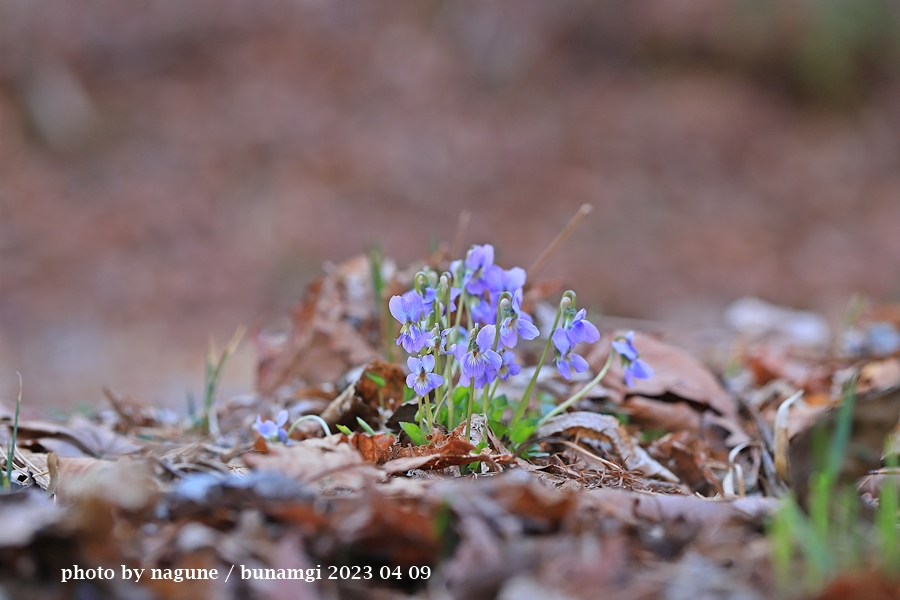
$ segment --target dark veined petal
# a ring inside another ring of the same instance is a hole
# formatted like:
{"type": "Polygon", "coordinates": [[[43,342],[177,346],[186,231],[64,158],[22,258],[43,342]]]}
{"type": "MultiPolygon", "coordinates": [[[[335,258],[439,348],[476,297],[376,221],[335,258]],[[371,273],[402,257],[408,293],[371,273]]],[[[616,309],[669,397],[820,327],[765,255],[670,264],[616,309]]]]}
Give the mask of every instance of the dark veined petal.
{"type": "Polygon", "coordinates": [[[485,362],[491,366],[495,371],[499,370],[502,365],[502,359],[500,355],[496,351],[490,350],[486,350],[483,354],[485,362]]]}
{"type": "Polygon", "coordinates": [[[430,389],[435,389],[441,386],[444,382],[444,378],[440,375],[433,373],[429,373],[426,377],[430,389]]]}

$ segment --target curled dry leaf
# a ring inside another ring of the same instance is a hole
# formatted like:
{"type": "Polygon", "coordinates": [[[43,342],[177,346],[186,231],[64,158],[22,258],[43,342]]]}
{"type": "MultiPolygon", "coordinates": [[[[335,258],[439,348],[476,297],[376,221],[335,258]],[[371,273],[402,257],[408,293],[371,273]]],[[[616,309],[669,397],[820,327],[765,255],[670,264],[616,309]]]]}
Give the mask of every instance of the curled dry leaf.
{"type": "MultiPolygon", "coordinates": [[[[350,385],[326,407],[319,416],[326,422],[332,431],[339,425],[353,429],[359,428],[357,417],[369,423],[376,423],[378,418],[377,404],[373,406],[363,401],[357,394],[355,385],[350,385]]],[[[303,429],[314,431],[319,427],[313,423],[309,423],[303,429]]]]}
{"type": "Polygon", "coordinates": [[[60,504],[73,504],[84,499],[97,498],[112,505],[131,511],[139,511],[152,505],[159,495],[160,488],[148,461],[123,458],[117,461],[112,461],[89,458],[61,457],[57,460],[59,481],[56,492],[56,496],[60,504]]]}
{"type": "MultiPolygon", "coordinates": [[[[648,335],[635,333],[634,344],[641,356],[655,371],[655,376],[647,380],[635,380],[633,387],[627,387],[624,382],[623,371],[619,361],[615,359],[603,384],[615,392],[614,401],[620,402],[629,396],[638,396],[668,400],[668,399],[688,401],[695,408],[711,410],[738,424],[737,405],[709,370],[690,354],[683,350],[659,341],[648,335]]],[[[593,369],[599,370],[606,361],[611,349],[611,338],[624,333],[617,332],[611,336],[605,336],[586,357],[593,369]]]]}
{"type": "Polygon", "coordinates": [[[639,423],[645,428],[652,429],[660,429],[671,432],[685,431],[698,432],[701,426],[701,419],[700,414],[683,401],[675,402],[668,402],[635,395],[627,397],[622,405],[626,412],[634,422],[639,423]]]}
{"type": "Polygon", "coordinates": [[[648,477],[655,477],[672,482],[679,482],[678,478],[671,472],[649,456],[646,452],[628,433],[614,417],[590,412],[572,412],[563,414],[552,419],[538,429],[536,435],[541,438],[563,434],[573,437],[598,439],[607,442],[612,446],[614,453],[618,455],[627,469],[639,472],[648,477]]]}
{"type": "Polygon", "coordinates": [[[661,494],[652,494],[609,488],[601,488],[588,491],[579,497],[580,502],[605,511],[609,515],[624,523],[637,523],[641,521],[664,524],[681,520],[689,524],[707,527],[715,527],[723,525],[732,520],[736,520],[751,523],[759,523],[760,519],[771,514],[782,505],[778,499],[766,497],[751,497],[732,500],[706,499],[693,496],[685,496],[661,494]]]}
{"type": "Polygon", "coordinates": [[[345,442],[345,436],[338,434],[323,438],[312,438],[294,443],[290,446],[272,445],[268,454],[246,453],[243,457],[244,462],[252,469],[262,471],[273,471],[302,482],[317,482],[321,491],[348,490],[356,490],[380,478],[380,474],[369,463],[365,462],[356,448],[345,442]]]}
{"type": "Polygon", "coordinates": [[[262,353],[257,374],[259,391],[267,395],[284,384],[293,383],[298,379],[308,383],[334,382],[352,367],[378,359],[379,355],[370,342],[365,327],[367,323],[370,329],[377,327],[377,317],[371,287],[368,259],[362,254],[343,263],[310,286],[305,301],[295,308],[292,317],[292,327],[284,341],[264,336],[265,344],[261,344],[262,353]]]}
{"type": "Polygon", "coordinates": [[[41,450],[55,451],[62,456],[88,456],[96,458],[113,458],[139,452],[145,447],[136,443],[132,439],[117,434],[107,427],[95,423],[77,415],[66,425],[43,421],[19,421],[17,442],[36,451],[41,450]]]}
{"type": "Polygon", "coordinates": [[[395,410],[403,401],[406,386],[405,381],[405,373],[398,365],[379,360],[374,360],[366,366],[355,387],[356,393],[365,403],[374,408],[383,407],[391,411],[395,410]],[[376,378],[384,382],[383,387],[376,378]]]}
{"type": "Polygon", "coordinates": [[[383,465],[384,471],[389,474],[396,474],[415,469],[430,469],[439,470],[447,467],[467,464],[480,461],[492,462],[494,458],[489,453],[473,454],[475,446],[464,439],[465,423],[461,425],[447,436],[437,429],[429,438],[429,442],[423,446],[401,445],[396,437],[384,434],[371,435],[362,433],[355,433],[348,438],[349,444],[356,448],[365,461],[383,465]]]}

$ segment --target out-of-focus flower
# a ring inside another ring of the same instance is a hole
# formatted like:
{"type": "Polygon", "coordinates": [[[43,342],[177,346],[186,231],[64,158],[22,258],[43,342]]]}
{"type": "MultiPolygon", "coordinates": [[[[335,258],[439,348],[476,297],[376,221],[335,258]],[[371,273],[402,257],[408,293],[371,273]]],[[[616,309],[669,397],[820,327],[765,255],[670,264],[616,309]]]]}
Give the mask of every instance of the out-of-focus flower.
{"type": "Polygon", "coordinates": [[[495,269],[493,264],[494,258],[494,250],[493,246],[489,244],[483,245],[474,245],[468,254],[465,260],[466,274],[463,280],[467,292],[472,295],[480,295],[491,288],[491,283],[489,275],[492,275],[495,269]]]}
{"type": "Polygon", "coordinates": [[[401,323],[401,330],[396,345],[402,345],[406,351],[412,353],[419,352],[427,342],[427,337],[419,325],[419,321],[424,309],[422,297],[416,291],[410,291],[401,296],[393,296],[389,302],[389,308],[393,317],[401,323]]]}
{"type": "Polygon", "coordinates": [[[287,422],[289,415],[287,410],[281,410],[276,417],[276,421],[266,420],[262,420],[261,416],[257,415],[255,426],[256,431],[260,436],[269,441],[277,441],[286,442],[287,432],[283,427],[287,422]]]}
{"type": "Polygon", "coordinates": [[[646,362],[639,358],[639,354],[633,343],[634,331],[629,331],[624,338],[618,338],[612,342],[613,349],[621,356],[624,368],[624,376],[626,384],[630,387],[633,386],[634,379],[651,379],[654,375],[654,370],[646,362]]]}
{"type": "Polygon", "coordinates": [[[443,377],[433,372],[435,364],[435,360],[434,356],[429,354],[421,357],[421,359],[414,357],[409,357],[407,363],[411,372],[406,379],[408,387],[412,389],[420,396],[424,396],[430,391],[442,385],[444,381],[443,377]]]}

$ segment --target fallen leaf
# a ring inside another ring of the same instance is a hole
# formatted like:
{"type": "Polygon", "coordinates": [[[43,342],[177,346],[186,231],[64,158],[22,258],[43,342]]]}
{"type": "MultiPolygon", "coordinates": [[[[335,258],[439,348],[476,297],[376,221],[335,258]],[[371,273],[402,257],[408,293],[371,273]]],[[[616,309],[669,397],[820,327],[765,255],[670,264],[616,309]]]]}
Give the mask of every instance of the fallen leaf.
{"type": "Polygon", "coordinates": [[[671,472],[649,456],[628,433],[614,417],[590,412],[570,412],[555,417],[536,430],[536,437],[543,438],[564,434],[570,437],[600,439],[611,444],[616,455],[620,458],[627,469],[637,471],[648,477],[658,477],[667,481],[678,482],[678,478],[671,472]]]}
{"type": "MultiPolygon", "coordinates": [[[[628,396],[659,398],[669,395],[687,401],[701,409],[710,409],[722,416],[737,423],[737,405],[708,369],[687,352],[659,341],[652,337],[641,333],[635,333],[634,344],[641,356],[655,371],[654,377],[646,380],[636,379],[632,387],[626,387],[620,361],[614,360],[603,384],[618,393],[619,402],[628,396]]],[[[606,361],[611,349],[611,338],[624,333],[618,332],[596,344],[586,358],[594,370],[598,371],[606,361]]]]}

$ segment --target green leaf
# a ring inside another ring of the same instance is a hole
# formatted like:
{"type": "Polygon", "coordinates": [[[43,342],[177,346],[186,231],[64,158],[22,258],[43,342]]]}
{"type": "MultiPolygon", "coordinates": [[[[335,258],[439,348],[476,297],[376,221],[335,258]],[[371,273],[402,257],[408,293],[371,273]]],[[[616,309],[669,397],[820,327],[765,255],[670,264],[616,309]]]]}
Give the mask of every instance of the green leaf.
{"type": "Polygon", "coordinates": [[[509,427],[500,421],[496,420],[489,419],[488,424],[491,429],[495,435],[502,437],[508,435],[509,431],[509,427]]]}
{"type": "Polygon", "coordinates": [[[373,435],[376,433],[370,425],[362,419],[360,417],[356,417],[356,419],[359,424],[363,429],[365,431],[371,435],[373,435]]]}
{"type": "Polygon", "coordinates": [[[422,446],[425,442],[422,436],[422,433],[418,425],[407,422],[401,422],[400,426],[408,435],[416,446],[422,446]]]}
{"type": "Polygon", "coordinates": [[[352,431],[344,425],[336,424],[336,428],[341,432],[348,436],[352,434],[352,431]]]}
{"type": "Polygon", "coordinates": [[[384,378],[376,374],[369,372],[365,372],[365,376],[376,384],[380,387],[383,387],[387,384],[384,378]]]}
{"type": "Polygon", "coordinates": [[[531,437],[536,429],[537,422],[536,419],[526,419],[518,422],[512,429],[509,435],[511,441],[517,445],[521,444],[531,437]]]}

